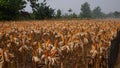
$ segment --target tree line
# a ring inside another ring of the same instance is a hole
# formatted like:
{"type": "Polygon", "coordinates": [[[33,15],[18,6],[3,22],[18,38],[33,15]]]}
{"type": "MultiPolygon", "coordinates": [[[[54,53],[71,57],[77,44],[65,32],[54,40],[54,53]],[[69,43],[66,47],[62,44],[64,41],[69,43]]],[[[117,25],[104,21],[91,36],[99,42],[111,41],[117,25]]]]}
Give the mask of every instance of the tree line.
{"type": "Polygon", "coordinates": [[[80,14],[78,14],[74,13],[72,9],[70,9],[72,8],[68,9],[68,13],[62,14],[62,11],[59,9],[57,9],[56,13],[55,11],[56,9],[51,8],[49,4],[48,6],[46,0],[42,0],[42,2],[39,2],[39,0],[0,0],[0,20],[36,20],[51,19],[61,19],[59,18],[67,19],[76,18],[85,19],[104,18],[109,18],[107,17],[114,18],[120,18],[120,12],[117,11],[109,13],[110,14],[104,14],[106,13],[102,12],[100,7],[99,6],[95,7],[92,11],[90,8],[90,4],[87,2],[85,2],[85,3],[81,5],[81,9],[79,10],[81,10],[80,14]],[[32,7],[32,12],[28,12],[23,9],[27,6],[25,5],[29,2],[30,4],[31,9],[32,7]]]}

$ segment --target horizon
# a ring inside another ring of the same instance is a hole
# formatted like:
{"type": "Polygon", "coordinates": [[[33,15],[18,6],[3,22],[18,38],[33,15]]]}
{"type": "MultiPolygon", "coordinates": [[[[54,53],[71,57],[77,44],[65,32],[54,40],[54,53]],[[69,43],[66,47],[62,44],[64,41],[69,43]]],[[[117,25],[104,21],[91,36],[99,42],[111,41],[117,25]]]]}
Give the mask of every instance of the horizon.
{"type": "MultiPolygon", "coordinates": [[[[120,1],[120,0],[109,0],[109,3],[108,0],[46,0],[48,6],[49,4],[51,8],[55,9],[55,12],[58,8],[59,9],[62,11],[62,14],[68,13],[68,9],[71,8],[73,12],[75,12],[77,14],[81,13],[80,12],[81,5],[86,2],[88,2],[90,5],[91,10],[92,10],[96,7],[99,6],[100,7],[102,12],[107,13],[113,12],[116,11],[120,11],[120,6],[119,8],[120,4],[119,5],[120,1]],[[66,3],[70,2],[69,3],[69,4],[66,3]]],[[[25,11],[32,12],[32,10],[30,6],[30,5],[29,1],[26,6],[25,11]]],[[[43,0],[39,1],[41,0],[38,1],[40,2],[43,0]]]]}

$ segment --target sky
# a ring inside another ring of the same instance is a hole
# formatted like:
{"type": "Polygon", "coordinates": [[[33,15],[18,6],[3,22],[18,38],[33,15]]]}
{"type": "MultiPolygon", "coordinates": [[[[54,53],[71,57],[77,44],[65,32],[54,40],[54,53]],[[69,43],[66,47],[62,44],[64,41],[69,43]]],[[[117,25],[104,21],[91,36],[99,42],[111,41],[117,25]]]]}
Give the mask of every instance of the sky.
{"type": "MultiPolygon", "coordinates": [[[[63,14],[69,12],[67,11],[70,7],[73,11],[74,12],[78,14],[80,13],[80,9],[82,4],[86,2],[88,2],[90,5],[91,10],[93,10],[95,7],[100,6],[102,10],[102,12],[109,13],[109,12],[120,11],[120,0],[46,0],[48,5],[50,5],[50,7],[51,7],[57,10],[57,9],[61,9],[63,14]]],[[[28,3],[26,8],[24,9],[27,11],[31,12],[32,11],[30,5],[29,7],[29,3],[28,3]]]]}

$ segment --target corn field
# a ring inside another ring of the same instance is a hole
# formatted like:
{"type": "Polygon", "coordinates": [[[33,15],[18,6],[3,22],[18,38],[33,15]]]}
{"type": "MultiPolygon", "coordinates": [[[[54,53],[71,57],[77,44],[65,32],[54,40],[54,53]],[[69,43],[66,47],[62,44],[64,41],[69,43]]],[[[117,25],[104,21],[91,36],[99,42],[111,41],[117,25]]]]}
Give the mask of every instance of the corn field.
{"type": "Polygon", "coordinates": [[[0,68],[108,68],[108,63],[107,58],[108,60],[108,54],[109,48],[111,44],[111,40],[115,38],[116,37],[117,29],[120,28],[120,21],[118,20],[59,20],[46,20],[42,21],[17,21],[19,22],[14,21],[4,22],[0,22],[0,68]]]}

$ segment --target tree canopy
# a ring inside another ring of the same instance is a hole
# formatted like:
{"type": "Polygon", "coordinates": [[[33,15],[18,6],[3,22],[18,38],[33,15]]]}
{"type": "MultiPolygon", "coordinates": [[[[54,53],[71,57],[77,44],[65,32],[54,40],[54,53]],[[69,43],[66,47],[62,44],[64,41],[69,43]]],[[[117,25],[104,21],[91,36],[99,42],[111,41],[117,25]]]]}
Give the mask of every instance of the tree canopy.
{"type": "Polygon", "coordinates": [[[17,18],[18,18],[19,14],[19,12],[23,10],[26,6],[26,1],[24,0],[0,0],[0,20],[13,20],[17,18]]]}
{"type": "Polygon", "coordinates": [[[61,16],[61,10],[59,8],[57,11],[56,18],[60,18],[61,16]]]}
{"type": "Polygon", "coordinates": [[[33,11],[33,13],[35,17],[35,19],[49,19],[53,17],[54,15],[54,9],[50,8],[50,6],[46,4],[46,0],[42,0],[44,1],[40,3],[38,3],[38,0],[27,0],[29,1],[31,5],[30,5],[33,11]]]}
{"type": "Polygon", "coordinates": [[[85,1],[85,3],[81,5],[81,10],[80,17],[83,18],[91,18],[91,11],[90,6],[87,1],[86,3],[85,1]]]}
{"type": "Polygon", "coordinates": [[[92,12],[93,19],[94,18],[102,18],[103,17],[103,13],[101,12],[101,8],[98,6],[94,8],[92,12]]]}
{"type": "Polygon", "coordinates": [[[81,11],[79,15],[74,12],[75,11],[70,8],[67,11],[67,13],[62,13],[62,12],[59,8],[56,13],[55,10],[56,9],[51,8],[50,5],[48,5],[46,0],[40,0],[42,1],[36,0],[0,0],[0,20],[25,20],[32,19],[37,20],[50,19],[54,18],[55,19],[64,18],[68,19],[75,18],[87,19],[94,18],[120,18],[120,12],[118,11],[116,11],[106,14],[102,12],[100,7],[98,6],[96,7],[92,10],[91,11],[90,4],[87,2],[86,2],[81,5],[81,9],[80,9],[81,11]],[[24,8],[25,8],[27,3],[30,3],[31,9],[32,7],[32,12],[25,11],[24,8]]]}

